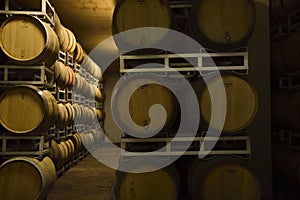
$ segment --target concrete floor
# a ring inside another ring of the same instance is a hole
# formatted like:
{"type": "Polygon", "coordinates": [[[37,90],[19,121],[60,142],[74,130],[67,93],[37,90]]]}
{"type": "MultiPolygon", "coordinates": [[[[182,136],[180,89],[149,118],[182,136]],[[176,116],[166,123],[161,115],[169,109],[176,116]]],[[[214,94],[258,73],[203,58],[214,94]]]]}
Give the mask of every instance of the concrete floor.
{"type": "Polygon", "coordinates": [[[114,182],[115,176],[115,170],[111,169],[97,161],[93,156],[90,155],[85,158],[77,165],[69,170],[61,177],[57,180],[49,196],[49,200],[104,200],[108,200],[110,196],[111,189],[114,182]]]}

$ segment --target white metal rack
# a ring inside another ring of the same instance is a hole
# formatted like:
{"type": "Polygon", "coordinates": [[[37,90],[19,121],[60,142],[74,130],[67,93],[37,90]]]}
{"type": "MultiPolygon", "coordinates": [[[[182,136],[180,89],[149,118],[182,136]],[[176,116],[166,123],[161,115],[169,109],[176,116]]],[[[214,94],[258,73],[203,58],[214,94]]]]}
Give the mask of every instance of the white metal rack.
{"type": "Polygon", "coordinates": [[[46,149],[45,144],[45,136],[11,136],[3,135],[5,136],[0,136],[0,140],[2,144],[0,150],[0,155],[3,156],[16,156],[21,155],[32,156],[36,156],[40,158],[44,155],[48,153],[49,153],[50,149],[49,148],[50,144],[46,149]],[[33,142],[35,146],[29,146],[25,151],[24,146],[18,145],[15,144],[19,144],[21,140],[26,141],[33,142]],[[13,141],[11,140],[15,141],[13,145],[9,143],[9,141],[13,141]]]}
{"type": "Polygon", "coordinates": [[[210,53],[209,53],[202,49],[200,53],[178,54],[170,54],[148,55],[120,55],[120,73],[128,73],[151,72],[172,72],[175,70],[179,72],[195,72],[199,71],[201,73],[206,72],[217,71],[215,70],[224,71],[243,71],[246,75],[249,69],[248,54],[248,49],[244,48],[239,51],[235,52],[210,53]],[[134,61],[132,60],[144,62],[148,60],[155,60],[160,60],[164,67],[156,68],[158,67],[148,68],[150,67],[144,68],[139,67],[131,69],[132,68],[125,65],[126,61],[134,61]],[[224,65],[211,66],[212,61],[208,61],[209,64],[205,64],[205,59],[210,59],[210,58],[214,59],[215,58],[223,59],[227,61],[229,57],[231,59],[241,58],[243,63],[236,65],[231,65],[231,63],[224,65]],[[196,66],[192,66],[188,61],[178,63],[178,60],[176,63],[176,59],[190,59],[197,60],[196,66]]]}
{"type": "Polygon", "coordinates": [[[47,22],[54,26],[54,17],[55,11],[53,7],[48,0],[40,0],[41,2],[41,6],[39,10],[40,11],[28,11],[12,10],[11,6],[10,8],[10,2],[11,4],[12,0],[5,0],[5,6],[3,10],[0,9],[0,15],[6,15],[6,17],[12,16],[15,15],[28,15],[35,16],[41,19],[42,20],[47,22]]]}
{"type": "Polygon", "coordinates": [[[54,79],[54,75],[53,71],[52,71],[43,65],[39,66],[28,66],[8,65],[0,65],[0,84],[5,85],[10,85],[27,84],[39,86],[53,87],[54,79]],[[30,75],[30,77],[29,78],[24,76],[24,74],[30,75]]]}
{"type": "Polygon", "coordinates": [[[145,152],[133,151],[123,153],[122,157],[123,156],[127,157],[144,156],[166,156],[189,155],[242,155],[248,157],[251,155],[251,138],[249,132],[243,132],[243,134],[234,136],[228,136],[214,137],[208,136],[206,137],[203,135],[199,137],[178,137],[174,138],[168,137],[162,137],[142,139],[143,138],[121,138],[121,147],[123,150],[127,150],[130,144],[137,145],[142,144],[147,145],[150,153],[145,154],[145,152]],[[216,145],[212,150],[205,147],[207,145],[211,142],[226,143],[230,142],[232,144],[230,148],[226,147],[226,148],[219,144],[216,145]],[[151,143],[159,143],[164,144],[163,147],[164,147],[162,151],[151,152],[151,143]],[[186,144],[186,142],[191,142],[192,144],[190,148],[186,151],[181,150],[176,147],[180,147],[180,144],[186,144]]]}

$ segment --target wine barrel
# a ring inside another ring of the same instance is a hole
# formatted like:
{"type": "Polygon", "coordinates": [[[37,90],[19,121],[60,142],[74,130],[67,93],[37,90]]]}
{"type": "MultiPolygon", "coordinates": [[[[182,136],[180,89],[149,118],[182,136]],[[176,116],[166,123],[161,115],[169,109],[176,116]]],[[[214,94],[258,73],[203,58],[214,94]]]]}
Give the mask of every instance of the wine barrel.
{"type": "Polygon", "coordinates": [[[69,156],[69,151],[67,145],[66,146],[65,141],[61,141],[59,145],[58,144],[59,149],[59,153],[58,160],[56,164],[56,169],[61,169],[67,161],[67,160],[69,156]]]}
{"type": "Polygon", "coordinates": [[[70,54],[73,54],[75,50],[77,42],[76,41],[75,35],[74,35],[72,31],[66,28],[65,27],[69,40],[67,41],[69,41],[68,45],[67,50],[70,54]]]}
{"type": "Polygon", "coordinates": [[[95,129],[91,130],[92,135],[93,134],[95,142],[99,142],[104,140],[105,136],[105,134],[102,129],[95,129]]]}
{"type": "Polygon", "coordinates": [[[132,199],[145,200],[153,199],[160,200],[177,200],[179,195],[180,179],[178,173],[176,169],[173,165],[169,165],[171,166],[152,172],[144,173],[132,173],[116,172],[116,183],[114,187],[115,196],[119,200],[134,200],[132,199]]]}
{"type": "Polygon", "coordinates": [[[300,92],[296,90],[274,90],[272,93],[272,119],[274,127],[274,128],[279,129],[285,129],[297,131],[300,131],[300,126],[299,122],[300,118],[300,109],[299,111],[300,105],[299,99],[300,97],[300,92]]]}
{"type": "Polygon", "coordinates": [[[42,199],[46,198],[56,179],[56,174],[55,167],[52,161],[48,157],[44,158],[41,162],[33,158],[25,157],[18,157],[9,160],[3,163],[0,167],[0,191],[2,199],[19,200],[33,200],[42,199]]]}
{"type": "Polygon", "coordinates": [[[74,89],[73,87],[74,91],[74,92],[79,93],[83,93],[84,87],[83,89],[84,85],[85,79],[84,81],[80,74],[76,73],[75,74],[75,78],[74,89]]]}
{"type": "Polygon", "coordinates": [[[103,81],[102,72],[101,68],[89,57],[87,56],[85,56],[83,60],[81,65],[82,67],[83,68],[95,78],[101,82],[103,81]]]}
{"type": "Polygon", "coordinates": [[[68,112],[68,116],[67,125],[71,126],[73,124],[74,116],[74,110],[71,104],[70,103],[66,103],[65,106],[68,112]]]}
{"type": "Polygon", "coordinates": [[[69,80],[67,85],[67,89],[69,90],[72,90],[75,84],[75,74],[73,70],[74,69],[72,69],[68,66],[66,66],[67,72],[68,70],[69,80]]]}
{"type": "Polygon", "coordinates": [[[44,90],[42,91],[47,100],[49,105],[51,106],[52,104],[52,115],[48,117],[45,123],[45,126],[48,127],[52,127],[53,125],[57,120],[59,114],[59,110],[56,99],[55,98],[49,90],[44,90]]]}
{"type": "Polygon", "coordinates": [[[56,127],[60,129],[65,128],[67,126],[69,118],[69,114],[67,109],[64,104],[60,103],[58,104],[59,112],[58,118],[56,122],[56,127]]]}
{"type": "Polygon", "coordinates": [[[65,143],[67,147],[68,152],[68,156],[66,160],[66,163],[70,162],[74,154],[74,147],[73,143],[70,142],[70,140],[66,140],[65,143]]]}
{"type": "Polygon", "coordinates": [[[61,73],[61,63],[60,65],[59,61],[56,61],[54,65],[52,65],[49,69],[53,71],[54,75],[54,80],[57,81],[58,81],[59,77],[61,73]]]}
{"type": "Polygon", "coordinates": [[[79,133],[76,133],[72,135],[70,139],[71,139],[74,145],[75,149],[75,153],[76,153],[80,152],[82,144],[81,145],[81,140],[79,135],[77,134],[79,133]]]}
{"type": "Polygon", "coordinates": [[[105,97],[105,96],[100,89],[96,86],[94,86],[95,92],[95,100],[99,102],[100,102],[104,101],[105,97]]]}
{"type": "MultiPolygon", "coordinates": [[[[256,91],[252,85],[245,80],[237,76],[233,75],[221,75],[224,83],[227,103],[227,108],[224,126],[222,131],[225,133],[234,133],[242,130],[248,126],[252,122],[255,117],[258,110],[258,97],[256,91]]],[[[203,80],[201,80],[196,82],[194,86],[195,93],[198,95],[199,102],[201,115],[201,120],[205,122],[206,126],[209,124],[214,128],[218,126],[212,123],[210,124],[211,115],[211,100],[207,85],[205,87],[203,80]]],[[[219,78],[212,78],[208,84],[212,91],[217,90],[219,78]]]]}
{"type": "Polygon", "coordinates": [[[74,119],[75,123],[79,122],[80,121],[81,123],[82,114],[82,110],[81,110],[79,105],[78,104],[74,104],[72,105],[74,112],[74,119]]]}
{"type": "MultiPolygon", "coordinates": [[[[113,35],[129,30],[138,28],[147,27],[159,27],[168,29],[172,29],[172,15],[171,10],[168,4],[163,0],[142,1],[128,0],[122,0],[117,3],[113,14],[112,31],[113,35]]],[[[122,37],[118,39],[114,38],[117,46],[120,50],[131,48],[140,49],[148,45],[153,45],[158,44],[161,40],[167,36],[168,31],[162,31],[161,34],[150,34],[146,32],[142,32],[138,34],[131,37],[122,37]]],[[[154,51],[148,49],[148,51],[142,51],[142,53],[148,53],[154,51]]]]}
{"type": "Polygon", "coordinates": [[[142,135],[146,132],[153,133],[158,133],[162,129],[171,128],[177,116],[176,101],[172,92],[167,88],[160,84],[161,80],[154,77],[144,78],[137,76],[132,76],[126,80],[126,84],[122,85],[116,86],[115,95],[113,99],[113,104],[114,108],[113,111],[117,121],[125,128],[133,133],[142,135]],[[149,125],[151,121],[149,115],[149,111],[151,107],[156,104],[159,104],[165,109],[167,117],[166,122],[160,121],[158,120],[160,116],[155,115],[153,118],[155,121],[151,128],[149,125]],[[129,107],[125,106],[123,100],[127,98],[128,92],[131,88],[135,88],[141,81],[147,81],[148,79],[151,83],[140,87],[135,90],[130,98],[129,103],[129,107]],[[130,117],[123,114],[125,110],[129,110],[130,117]],[[133,122],[138,126],[131,125],[131,119],[128,118],[131,117],[133,122]],[[143,129],[140,127],[144,127],[143,129]]]}
{"type": "Polygon", "coordinates": [[[241,159],[233,157],[225,156],[223,157],[219,157],[209,160],[202,161],[198,159],[192,164],[188,170],[188,189],[190,193],[193,200],[212,200],[210,199],[219,200],[229,199],[232,200],[260,200],[260,187],[258,182],[256,178],[252,172],[246,167],[244,162],[241,159]]]}
{"type": "Polygon", "coordinates": [[[46,131],[52,126],[57,118],[58,110],[56,102],[51,94],[47,94],[47,91],[42,91],[33,86],[16,86],[12,88],[5,91],[0,98],[0,122],[3,127],[9,131],[15,133],[22,134],[31,132],[46,131]]]}
{"type": "Polygon", "coordinates": [[[94,108],[94,111],[96,115],[98,121],[101,122],[105,120],[105,114],[103,110],[94,108]]]}
{"type": "Polygon", "coordinates": [[[57,80],[57,86],[61,89],[63,90],[67,88],[70,81],[70,77],[69,72],[67,68],[62,62],[58,61],[55,64],[56,67],[54,67],[59,69],[57,71],[60,73],[57,80]]]}
{"type": "Polygon", "coordinates": [[[51,143],[51,147],[50,151],[49,156],[55,164],[57,164],[59,157],[59,147],[56,141],[54,140],[52,140],[51,143]]]}
{"type": "Polygon", "coordinates": [[[77,42],[76,47],[74,53],[74,59],[77,63],[81,64],[84,58],[84,51],[81,45],[79,45],[81,44],[77,42]]]}
{"type": "Polygon", "coordinates": [[[226,0],[228,1],[220,0],[199,0],[194,5],[190,13],[187,25],[187,34],[189,35],[197,41],[205,48],[217,51],[230,51],[246,46],[254,30],[256,18],[254,0],[226,0]]]}
{"type": "Polygon", "coordinates": [[[0,31],[0,45],[2,50],[9,59],[13,62],[17,64],[26,65],[35,65],[41,63],[45,63],[45,66],[49,67],[53,65],[58,58],[59,48],[59,44],[58,39],[56,34],[49,24],[43,22],[39,19],[28,15],[24,16],[15,16],[8,18],[2,25],[0,31]]]}
{"type": "Polygon", "coordinates": [[[276,72],[278,74],[277,75],[285,72],[286,71],[299,71],[300,69],[299,62],[300,64],[300,57],[299,59],[300,50],[299,45],[300,47],[300,31],[296,32],[291,35],[285,37],[272,42],[271,45],[271,62],[272,70],[276,72]]]}

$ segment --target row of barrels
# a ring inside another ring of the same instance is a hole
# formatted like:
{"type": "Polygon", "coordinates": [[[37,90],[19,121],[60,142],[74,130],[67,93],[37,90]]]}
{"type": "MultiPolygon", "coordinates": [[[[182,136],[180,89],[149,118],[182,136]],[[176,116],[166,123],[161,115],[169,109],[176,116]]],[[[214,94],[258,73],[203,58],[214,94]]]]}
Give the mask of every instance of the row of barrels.
{"type": "Polygon", "coordinates": [[[75,76],[75,82],[74,87],[73,89],[74,93],[79,94],[82,96],[86,97],[88,99],[94,99],[99,102],[103,102],[105,100],[105,96],[102,92],[99,87],[86,81],[80,74],[76,73],[75,76]]]}
{"type": "Polygon", "coordinates": [[[47,23],[35,17],[27,15],[23,15],[21,16],[13,16],[6,19],[2,24],[0,30],[0,46],[6,57],[12,62],[22,65],[34,65],[40,63],[44,63],[48,67],[52,66],[58,58],[59,50],[71,54],[76,62],[81,63],[84,58],[84,51],[81,46],[76,40],[75,36],[71,31],[60,24],[58,16],[55,14],[55,25],[54,29],[47,23]]]}
{"type": "Polygon", "coordinates": [[[54,29],[58,37],[60,45],[62,51],[67,52],[72,55],[75,62],[81,64],[81,67],[84,69],[95,78],[101,82],[103,81],[102,72],[100,67],[90,58],[89,57],[83,49],[81,45],[76,40],[74,33],[67,28],[62,25],[60,21],[60,19],[57,13],[55,13],[54,18],[54,25],[55,23],[54,29]]]}
{"type": "Polygon", "coordinates": [[[61,90],[65,90],[66,89],[71,90],[74,88],[75,84],[75,74],[72,68],[68,66],[66,66],[63,62],[57,61],[56,61],[54,65],[49,68],[54,72],[54,79],[57,84],[57,87],[61,89],[61,90]]]}
{"type": "Polygon", "coordinates": [[[103,122],[105,118],[105,113],[102,109],[94,108],[90,108],[79,104],[75,104],[73,105],[74,115],[74,120],[75,124],[83,124],[87,125],[88,124],[92,124],[98,120],[98,122],[103,122]]]}
{"type": "Polygon", "coordinates": [[[92,130],[88,133],[81,134],[75,133],[69,139],[62,141],[58,144],[53,139],[51,142],[51,146],[49,155],[41,160],[29,157],[16,157],[5,161],[0,167],[0,193],[2,199],[16,199],[29,200],[46,199],[52,188],[57,178],[57,174],[56,171],[62,168],[66,164],[72,161],[74,155],[78,155],[79,152],[83,151],[85,146],[92,146],[103,140],[104,136],[103,132],[99,130],[92,130]]]}
{"type": "MultiPolygon", "coordinates": [[[[184,30],[180,30],[194,39],[205,48],[217,51],[231,51],[246,46],[255,28],[256,12],[255,4],[253,0],[243,0],[239,1],[233,0],[200,0],[195,3],[189,14],[184,30]]],[[[174,29],[173,25],[174,17],[171,9],[167,2],[159,0],[147,1],[142,1],[122,0],[117,2],[113,15],[112,32],[115,35],[128,30],[145,27],[159,27],[169,29],[174,29]]],[[[167,31],[161,31],[155,34],[148,33],[144,32],[133,36],[123,36],[114,38],[117,46],[120,50],[133,49],[150,48],[169,36],[167,31]]]]}
{"type": "Polygon", "coordinates": [[[66,164],[71,162],[75,155],[77,155],[85,149],[97,144],[103,140],[104,139],[104,135],[102,131],[94,129],[89,132],[85,133],[76,133],[74,134],[66,140],[63,140],[58,143],[54,140],[52,140],[51,145],[49,157],[51,158],[55,165],[56,169],[60,169],[66,164]]]}
{"type": "MultiPolygon", "coordinates": [[[[198,200],[222,200],[226,199],[237,200],[256,200],[260,199],[260,184],[256,177],[255,173],[246,166],[246,162],[240,158],[228,156],[222,156],[207,160],[200,160],[197,158],[190,158],[189,165],[186,161],[182,169],[177,164],[177,169],[174,164],[162,169],[156,171],[144,173],[133,173],[117,172],[116,177],[116,183],[114,186],[114,196],[116,200],[130,200],[134,199],[143,200],[151,199],[164,200],[175,200],[180,199],[180,189],[186,185],[188,189],[190,198],[187,199],[198,200]],[[180,170],[183,170],[187,173],[187,177],[183,177],[179,175],[180,170]]],[[[145,168],[154,165],[150,163],[145,163],[144,166],[138,166],[145,168]]]]}
{"type": "Polygon", "coordinates": [[[41,90],[33,86],[22,85],[13,87],[5,91],[0,98],[0,122],[3,127],[12,133],[23,134],[31,132],[47,132],[55,123],[58,128],[62,128],[73,123],[74,120],[88,122],[95,121],[98,117],[99,121],[103,121],[105,117],[104,112],[95,108],[92,109],[77,105],[72,105],[69,103],[58,103],[52,94],[52,93],[47,90],[41,90]]]}
{"type": "MultiPolygon", "coordinates": [[[[116,87],[116,96],[114,96],[112,104],[114,107],[115,116],[117,121],[121,122],[127,129],[134,133],[142,135],[146,130],[158,133],[163,126],[165,131],[174,125],[178,116],[178,105],[172,91],[163,86],[163,81],[158,77],[154,76],[149,79],[154,84],[147,84],[135,90],[129,100],[129,108],[124,103],[124,101],[128,95],[128,91],[144,77],[131,75],[133,76],[126,78],[126,83],[116,87]],[[148,113],[151,107],[156,104],[159,104],[164,107],[167,115],[166,123],[162,120],[158,123],[149,128],[149,126],[151,119],[148,113]],[[129,109],[131,120],[129,117],[124,114],[124,109],[129,109]],[[134,123],[139,126],[132,126],[131,118],[134,123]],[[140,129],[140,127],[145,127],[144,129],[140,129]]],[[[188,111],[194,109],[195,102],[190,102],[191,95],[194,91],[197,96],[198,104],[201,116],[200,119],[199,130],[207,130],[209,123],[212,128],[218,127],[218,120],[211,123],[211,110],[212,103],[208,88],[209,86],[214,91],[218,91],[218,86],[221,80],[224,83],[227,103],[225,122],[222,132],[226,134],[229,133],[235,133],[244,130],[254,119],[258,110],[258,96],[253,86],[244,78],[231,74],[222,74],[221,79],[218,77],[211,78],[207,87],[203,79],[198,79],[193,82],[193,91],[190,91],[183,95],[186,99],[186,103],[180,108],[188,111]]],[[[194,119],[195,116],[189,116],[194,119]]],[[[217,102],[215,103],[219,104],[222,102],[217,102]]],[[[223,107],[225,105],[217,105],[223,107]]]]}
{"type": "Polygon", "coordinates": [[[100,68],[87,56],[82,47],[76,40],[75,36],[71,31],[60,24],[59,19],[56,13],[55,18],[55,27],[54,29],[47,23],[35,17],[27,15],[9,17],[3,22],[0,28],[0,46],[3,53],[8,60],[12,63],[20,65],[35,65],[43,63],[47,68],[53,66],[57,60],[59,55],[59,50],[66,52],[73,56],[75,62],[79,63],[84,63],[84,67],[98,80],[102,80],[102,73],[100,68]]]}

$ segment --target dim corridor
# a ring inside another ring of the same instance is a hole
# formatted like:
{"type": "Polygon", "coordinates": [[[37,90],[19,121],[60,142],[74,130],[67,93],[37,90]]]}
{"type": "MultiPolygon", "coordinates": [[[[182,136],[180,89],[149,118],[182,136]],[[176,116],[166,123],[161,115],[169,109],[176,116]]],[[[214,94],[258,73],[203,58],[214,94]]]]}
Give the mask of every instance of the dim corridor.
{"type": "Polygon", "coordinates": [[[56,181],[54,186],[49,196],[49,200],[104,200],[108,200],[110,195],[111,188],[113,184],[116,171],[102,164],[90,155],[85,158],[77,165],[69,170],[60,178],[56,181]]]}

